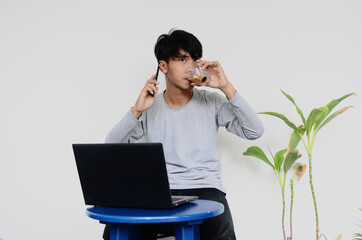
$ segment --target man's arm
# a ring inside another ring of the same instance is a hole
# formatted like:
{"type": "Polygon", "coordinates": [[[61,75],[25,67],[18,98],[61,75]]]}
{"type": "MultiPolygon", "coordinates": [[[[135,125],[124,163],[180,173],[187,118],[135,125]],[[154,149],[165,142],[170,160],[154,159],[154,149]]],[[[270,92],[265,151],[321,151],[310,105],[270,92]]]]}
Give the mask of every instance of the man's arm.
{"type": "Polygon", "coordinates": [[[229,82],[228,83],[225,87],[224,87],[221,89],[220,89],[225,95],[228,100],[232,99],[235,95],[236,94],[236,90],[233,85],[229,82]]]}
{"type": "Polygon", "coordinates": [[[160,83],[155,79],[156,74],[155,74],[149,79],[148,79],[137,100],[135,105],[131,108],[131,111],[134,117],[137,119],[141,116],[143,112],[150,108],[153,104],[158,93],[158,89],[157,85],[160,83]]]}
{"type": "Polygon", "coordinates": [[[255,112],[252,108],[237,91],[233,98],[228,101],[218,94],[217,95],[215,100],[217,112],[217,121],[219,126],[225,126],[228,131],[233,133],[243,138],[253,140],[258,138],[262,136],[264,129],[263,125],[261,121],[255,112]]]}
{"type": "Polygon", "coordinates": [[[138,120],[143,113],[152,106],[154,102],[157,95],[158,88],[157,87],[158,81],[154,80],[155,76],[154,74],[150,79],[148,79],[137,100],[136,103],[127,113],[121,120],[121,121],[114,126],[107,136],[105,142],[108,143],[133,142],[139,139],[143,136],[143,132],[142,121],[138,120]]]}
{"type": "Polygon", "coordinates": [[[130,109],[126,114],[112,129],[108,134],[105,141],[107,143],[121,143],[134,142],[140,139],[143,135],[143,133],[142,122],[135,118],[132,113],[130,109]]]}
{"type": "Polygon", "coordinates": [[[225,126],[227,130],[241,137],[249,139],[257,139],[263,134],[264,130],[262,123],[252,108],[242,97],[236,90],[232,84],[227,78],[222,67],[218,61],[210,61],[198,60],[196,63],[211,74],[211,79],[207,86],[220,89],[225,95],[228,101],[220,96],[215,95],[215,101],[217,112],[217,118],[219,126],[225,126]]]}

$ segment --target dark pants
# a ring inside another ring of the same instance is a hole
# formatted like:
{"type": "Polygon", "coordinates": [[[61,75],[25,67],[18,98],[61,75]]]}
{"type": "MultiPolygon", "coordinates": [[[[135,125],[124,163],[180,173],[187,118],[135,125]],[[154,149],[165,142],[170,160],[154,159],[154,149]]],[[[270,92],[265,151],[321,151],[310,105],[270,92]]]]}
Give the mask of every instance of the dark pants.
{"type": "MultiPolygon", "coordinates": [[[[172,190],[172,195],[191,196],[198,196],[200,199],[211,200],[222,203],[224,206],[224,213],[218,216],[204,220],[200,227],[200,240],[232,240],[236,239],[234,231],[233,223],[231,213],[224,193],[216,189],[212,188],[203,188],[199,189],[172,190]]],[[[157,239],[158,234],[174,235],[174,224],[142,224],[140,228],[140,240],[153,240],[157,239]]],[[[104,231],[103,238],[106,240],[110,240],[110,230],[109,226],[106,226],[104,231]]]]}

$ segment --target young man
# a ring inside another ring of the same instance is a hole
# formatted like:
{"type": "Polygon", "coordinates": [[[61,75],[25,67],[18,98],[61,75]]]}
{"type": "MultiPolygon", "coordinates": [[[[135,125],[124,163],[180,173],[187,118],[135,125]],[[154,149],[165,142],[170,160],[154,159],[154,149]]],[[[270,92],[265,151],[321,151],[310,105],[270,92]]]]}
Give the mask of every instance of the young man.
{"type": "MultiPolygon", "coordinates": [[[[201,60],[202,54],[202,45],[194,35],[181,30],[172,31],[168,34],[164,34],[159,37],[155,46],[155,55],[159,63],[160,69],[165,75],[166,83],[166,90],[159,94],[157,86],[159,82],[155,80],[155,75],[148,79],[135,104],[105,138],[107,143],[134,142],[143,137],[149,142],[159,142],[163,144],[169,179],[170,187],[173,195],[195,195],[202,199],[214,200],[222,203],[225,208],[224,213],[214,218],[208,219],[200,226],[200,238],[207,240],[218,239],[222,240],[235,239],[233,223],[224,188],[221,179],[221,167],[220,156],[217,145],[217,134],[219,126],[224,126],[229,131],[243,138],[250,139],[259,138],[263,132],[263,125],[253,110],[237,91],[225,75],[220,63],[201,60]],[[195,88],[198,84],[189,81],[189,73],[195,63],[200,66],[211,75],[211,80],[207,83],[207,87],[219,89],[223,92],[225,96],[205,90],[195,88]]],[[[149,227],[145,226],[141,231],[141,238],[146,239],[155,239],[155,226],[149,227]]],[[[106,229],[104,236],[106,240],[108,234],[106,229]]]]}

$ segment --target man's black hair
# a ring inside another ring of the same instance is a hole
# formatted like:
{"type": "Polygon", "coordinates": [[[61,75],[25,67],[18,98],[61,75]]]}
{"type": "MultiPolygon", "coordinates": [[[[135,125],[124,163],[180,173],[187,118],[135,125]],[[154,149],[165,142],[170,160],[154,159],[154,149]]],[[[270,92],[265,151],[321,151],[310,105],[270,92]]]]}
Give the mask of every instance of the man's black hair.
{"type": "Polygon", "coordinates": [[[192,34],[182,30],[172,30],[167,34],[163,34],[159,36],[155,45],[154,52],[158,62],[161,60],[168,62],[171,58],[175,58],[179,56],[179,52],[181,49],[189,53],[192,58],[196,60],[202,57],[202,46],[199,40],[192,34]]]}

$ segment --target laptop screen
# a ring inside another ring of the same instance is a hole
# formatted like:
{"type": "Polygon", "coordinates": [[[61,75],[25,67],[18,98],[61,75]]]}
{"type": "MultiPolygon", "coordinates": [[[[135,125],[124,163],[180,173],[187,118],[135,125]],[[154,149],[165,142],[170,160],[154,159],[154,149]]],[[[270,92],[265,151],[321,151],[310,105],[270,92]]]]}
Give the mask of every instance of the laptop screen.
{"type": "Polygon", "coordinates": [[[162,143],[135,143],[131,144],[123,143],[113,144],[73,144],[73,148],[84,198],[86,204],[99,206],[137,208],[172,208],[171,197],[162,143]]]}

